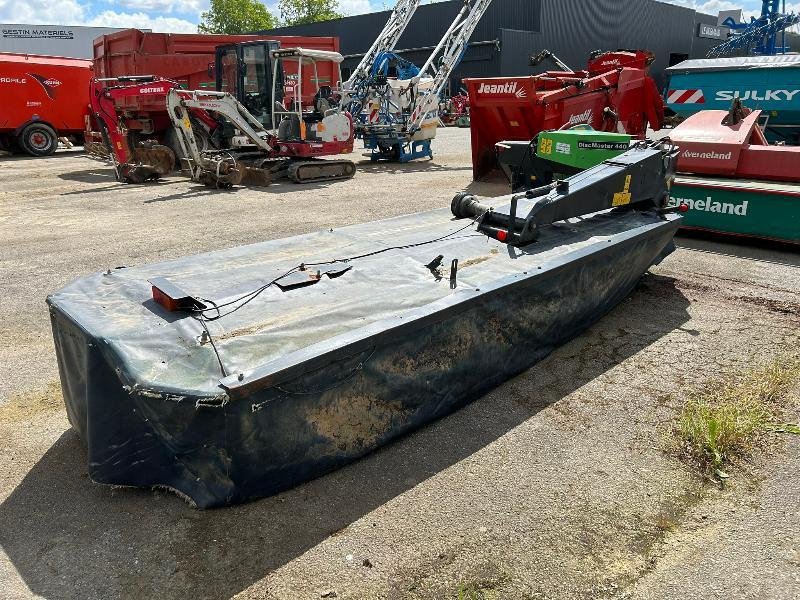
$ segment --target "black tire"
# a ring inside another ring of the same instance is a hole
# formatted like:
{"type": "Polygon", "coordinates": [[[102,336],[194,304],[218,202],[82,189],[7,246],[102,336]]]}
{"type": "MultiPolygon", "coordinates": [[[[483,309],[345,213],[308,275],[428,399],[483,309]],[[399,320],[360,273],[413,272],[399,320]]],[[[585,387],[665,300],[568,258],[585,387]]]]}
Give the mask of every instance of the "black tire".
{"type": "MultiPolygon", "coordinates": [[[[175,170],[180,170],[184,167],[182,159],[187,157],[185,157],[178,139],[178,134],[174,127],[170,126],[163,135],[163,144],[171,149],[175,156],[175,170]]],[[[193,133],[200,152],[212,150],[215,148],[211,140],[209,135],[200,125],[193,122],[193,133]]]]}
{"type": "Polygon", "coordinates": [[[9,138],[9,146],[11,153],[16,155],[26,153],[26,150],[23,149],[20,142],[20,138],[10,135],[9,138]]]}
{"type": "Polygon", "coordinates": [[[8,134],[0,136],[0,149],[1,149],[12,154],[18,154],[24,151],[20,147],[17,137],[12,134],[8,134]]]}
{"type": "Polygon", "coordinates": [[[20,144],[27,153],[33,156],[45,156],[52,155],[56,150],[58,146],[58,138],[54,129],[44,123],[32,123],[24,128],[19,137],[20,144]]]}

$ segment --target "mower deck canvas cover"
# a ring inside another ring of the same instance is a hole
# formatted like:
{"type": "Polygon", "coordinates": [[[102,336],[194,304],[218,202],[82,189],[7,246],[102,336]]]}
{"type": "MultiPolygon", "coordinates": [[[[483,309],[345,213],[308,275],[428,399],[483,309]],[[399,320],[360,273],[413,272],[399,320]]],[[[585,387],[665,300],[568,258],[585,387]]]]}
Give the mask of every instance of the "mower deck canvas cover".
{"type": "Polygon", "coordinates": [[[614,209],[546,226],[535,243],[516,248],[478,234],[470,220],[456,220],[444,209],[209,253],[146,266],[117,269],[80,278],[47,298],[69,420],[86,443],[90,476],[95,482],[137,486],[161,486],[175,490],[199,507],[215,507],[273,494],[343,465],[420,426],[453,411],[530,366],[599,319],[632,291],[642,274],[670,250],[680,219],[677,215],[614,209]],[[280,278],[237,310],[207,323],[210,338],[192,311],[169,311],[154,301],[151,280],[161,277],[209,307],[218,306],[222,315],[242,303],[226,304],[280,278]],[[279,277],[302,262],[308,267],[279,277]]]}

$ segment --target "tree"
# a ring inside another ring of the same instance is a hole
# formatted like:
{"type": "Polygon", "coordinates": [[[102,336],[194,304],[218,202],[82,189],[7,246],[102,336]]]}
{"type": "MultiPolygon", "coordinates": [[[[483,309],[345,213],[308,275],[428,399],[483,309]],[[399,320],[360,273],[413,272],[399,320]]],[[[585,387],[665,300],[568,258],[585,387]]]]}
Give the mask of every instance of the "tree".
{"type": "Polygon", "coordinates": [[[270,29],[275,28],[275,19],[267,10],[264,4],[256,0],[211,0],[210,10],[201,14],[201,22],[198,27],[199,33],[238,34],[270,29]]]}
{"type": "Polygon", "coordinates": [[[281,24],[286,26],[310,23],[327,20],[341,18],[342,14],[338,12],[339,5],[338,0],[279,0],[279,7],[281,24]]]}

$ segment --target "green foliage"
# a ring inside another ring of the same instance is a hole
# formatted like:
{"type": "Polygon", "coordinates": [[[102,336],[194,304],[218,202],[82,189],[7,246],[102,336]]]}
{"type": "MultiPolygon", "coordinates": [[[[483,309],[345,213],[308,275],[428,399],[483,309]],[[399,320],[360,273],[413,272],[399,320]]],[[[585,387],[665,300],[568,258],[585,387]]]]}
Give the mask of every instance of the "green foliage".
{"type": "Polygon", "coordinates": [[[676,429],[676,433],[684,456],[722,479],[729,477],[722,469],[724,465],[751,451],[763,431],[773,431],[793,433],[794,425],[775,425],[774,420],[800,376],[800,359],[777,359],[765,367],[759,368],[731,381],[715,384],[691,396],[683,407],[676,429]]]}
{"type": "Polygon", "coordinates": [[[457,589],[457,600],[487,600],[483,590],[481,590],[477,585],[461,582],[457,589]]]}
{"type": "Polygon", "coordinates": [[[279,7],[281,24],[286,26],[310,23],[334,19],[343,17],[338,11],[339,5],[338,0],[279,0],[279,7]]]}
{"type": "Polygon", "coordinates": [[[201,22],[198,27],[199,33],[237,34],[246,33],[274,28],[276,24],[274,18],[267,10],[265,5],[257,0],[211,0],[210,10],[201,14],[201,22]]]}

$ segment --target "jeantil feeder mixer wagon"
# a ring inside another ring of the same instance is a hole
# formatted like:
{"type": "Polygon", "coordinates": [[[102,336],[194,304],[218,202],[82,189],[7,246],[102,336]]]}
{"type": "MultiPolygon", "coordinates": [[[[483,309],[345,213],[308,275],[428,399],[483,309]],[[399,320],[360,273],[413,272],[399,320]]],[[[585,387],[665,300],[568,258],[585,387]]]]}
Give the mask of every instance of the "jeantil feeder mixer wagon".
{"type": "Polygon", "coordinates": [[[526,77],[470,78],[463,80],[469,92],[473,170],[475,180],[484,177],[497,166],[496,143],[505,140],[529,141],[542,131],[585,124],[596,130],[625,133],[643,138],[648,126],[658,130],[663,120],[663,101],[655,83],[647,72],[654,58],[648,51],[632,51],[598,52],[591,56],[586,71],[571,71],[560,61],[561,70],[526,77]]]}

